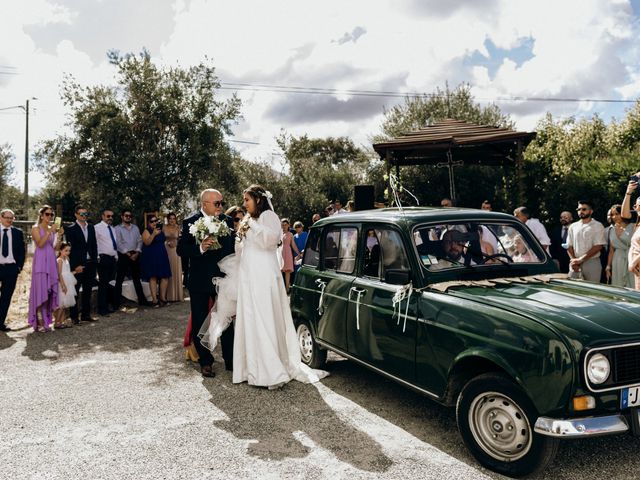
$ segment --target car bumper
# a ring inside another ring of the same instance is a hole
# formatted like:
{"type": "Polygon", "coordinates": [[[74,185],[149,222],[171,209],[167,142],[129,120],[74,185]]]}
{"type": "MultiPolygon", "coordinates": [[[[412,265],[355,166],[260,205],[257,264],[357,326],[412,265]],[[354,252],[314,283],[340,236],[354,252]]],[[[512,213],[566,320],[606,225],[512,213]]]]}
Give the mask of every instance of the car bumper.
{"type": "Polygon", "coordinates": [[[625,433],[631,430],[629,419],[624,414],[614,414],[614,415],[568,419],[556,419],[545,417],[539,417],[536,422],[534,428],[535,432],[543,435],[558,438],[578,438],[625,433]]]}

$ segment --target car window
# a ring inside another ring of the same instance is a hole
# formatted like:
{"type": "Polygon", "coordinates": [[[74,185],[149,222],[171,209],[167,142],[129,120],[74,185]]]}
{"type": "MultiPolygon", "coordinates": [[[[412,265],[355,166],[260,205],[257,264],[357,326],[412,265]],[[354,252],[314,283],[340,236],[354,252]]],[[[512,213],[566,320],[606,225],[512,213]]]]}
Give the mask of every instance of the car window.
{"type": "Polygon", "coordinates": [[[409,262],[405,251],[403,247],[402,239],[398,231],[382,228],[380,229],[369,229],[366,233],[366,240],[363,246],[364,250],[363,259],[363,275],[380,279],[384,279],[388,270],[410,270],[409,262]]]}
{"type": "Polygon", "coordinates": [[[322,246],[323,252],[323,265],[325,269],[332,270],[342,273],[354,273],[358,239],[357,233],[357,229],[353,227],[344,227],[342,228],[335,228],[327,232],[322,246]]]}
{"type": "Polygon", "coordinates": [[[545,261],[545,257],[539,246],[533,242],[521,227],[511,223],[487,223],[461,222],[456,223],[419,227],[414,232],[413,239],[421,261],[424,266],[432,271],[468,266],[485,265],[497,265],[505,263],[539,263],[545,261]]]}
{"type": "Polygon", "coordinates": [[[311,230],[308,237],[307,241],[305,245],[303,260],[303,265],[314,267],[318,266],[320,257],[319,253],[319,249],[320,229],[316,228],[311,230]]]}
{"type": "Polygon", "coordinates": [[[338,254],[338,247],[340,240],[340,231],[336,229],[328,232],[324,239],[323,246],[323,264],[325,269],[331,270],[335,270],[337,264],[338,254]]]}
{"type": "Polygon", "coordinates": [[[340,235],[340,245],[337,271],[343,273],[353,273],[355,267],[355,263],[357,247],[357,228],[342,228],[340,235]]]}

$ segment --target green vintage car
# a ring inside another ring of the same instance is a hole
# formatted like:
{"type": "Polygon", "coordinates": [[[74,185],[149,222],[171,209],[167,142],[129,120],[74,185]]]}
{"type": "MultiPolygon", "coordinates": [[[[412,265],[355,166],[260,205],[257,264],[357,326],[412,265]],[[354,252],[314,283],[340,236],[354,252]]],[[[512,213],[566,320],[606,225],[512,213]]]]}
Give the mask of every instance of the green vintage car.
{"type": "Polygon", "coordinates": [[[640,292],[570,279],[558,273],[555,264],[527,227],[506,214],[464,209],[405,208],[358,212],[321,219],[310,230],[302,265],[295,278],[291,300],[303,361],[314,368],[323,366],[329,349],[446,405],[456,406],[458,428],[466,445],[482,465],[508,476],[523,476],[542,469],[555,455],[559,440],[627,432],[640,435],[640,292]]]}

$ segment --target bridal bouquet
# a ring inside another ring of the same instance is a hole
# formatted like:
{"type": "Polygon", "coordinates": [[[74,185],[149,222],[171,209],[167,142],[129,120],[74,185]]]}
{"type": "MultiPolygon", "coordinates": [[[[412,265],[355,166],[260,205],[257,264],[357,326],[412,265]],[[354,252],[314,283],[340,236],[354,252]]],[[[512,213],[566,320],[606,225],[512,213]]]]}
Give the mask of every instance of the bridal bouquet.
{"type": "Polygon", "coordinates": [[[198,244],[200,244],[209,237],[213,238],[213,242],[209,249],[210,250],[220,249],[222,246],[219,241],[219,238],[230,235],[231,231],[226,222],[222,221],[215,217],[203,216],[194,223],[189,225],[189,231],[195,238],[198,244]]]}

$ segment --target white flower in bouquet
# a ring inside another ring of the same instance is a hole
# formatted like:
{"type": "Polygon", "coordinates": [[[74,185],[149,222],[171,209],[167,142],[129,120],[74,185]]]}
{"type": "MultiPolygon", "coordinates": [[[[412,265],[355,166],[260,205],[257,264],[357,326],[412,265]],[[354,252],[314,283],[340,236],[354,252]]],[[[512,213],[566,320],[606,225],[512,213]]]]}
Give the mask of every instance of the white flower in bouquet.
{"type": "Polygon", "coordinates": [[[189,231],[195,238],[198,244],[201,244],[205,239],[209,238],[213,239],[213,242],[209,248],[209,250],[213,250],[220,249],[222,246],[218,238],[230,235],[231,231],[226,223],[215,217],[203,216],[193,223],[189,225],[189,231]]]}

